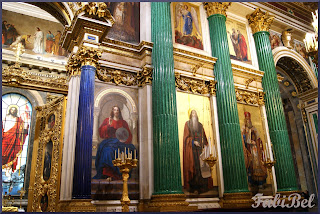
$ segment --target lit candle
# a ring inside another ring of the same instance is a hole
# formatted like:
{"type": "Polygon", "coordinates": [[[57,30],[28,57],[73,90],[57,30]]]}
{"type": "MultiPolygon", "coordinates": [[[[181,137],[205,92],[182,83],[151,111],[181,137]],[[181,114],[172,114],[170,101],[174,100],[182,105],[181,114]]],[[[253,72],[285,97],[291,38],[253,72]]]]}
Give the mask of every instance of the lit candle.
{"type": "Polygon", "coordinates": [[[132,150],[130,153],[130,157],[132,160],[132,150]]]}
{"type": "Polygon", "coordinates": [[[118,158],[120,158],[120,149],[118,147],[118,158]]]}
{"type": "Polygon", "coordinates": [[[116,149],[115,152],[115,157],[114,157],[116,160],[116,149]]]}
{"type": "Polygon", "coordinates": [[[135,154],[134,152],[134,159],[136,159],[136,150],[134,150],[135,154]]]}

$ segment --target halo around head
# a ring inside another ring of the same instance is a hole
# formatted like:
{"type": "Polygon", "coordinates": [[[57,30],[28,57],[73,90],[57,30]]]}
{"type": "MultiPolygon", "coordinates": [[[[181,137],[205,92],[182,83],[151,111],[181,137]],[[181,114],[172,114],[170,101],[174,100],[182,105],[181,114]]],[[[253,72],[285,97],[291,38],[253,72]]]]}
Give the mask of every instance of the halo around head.
{"type": "Polygon", "coordinates": [[[17,115],[19,115],[19,108],[16,104],[12,104],[8,106],[7,110],[7,114],[9,114],[10,109],[13,107],[15,107],[17,110],[17,115]]]}

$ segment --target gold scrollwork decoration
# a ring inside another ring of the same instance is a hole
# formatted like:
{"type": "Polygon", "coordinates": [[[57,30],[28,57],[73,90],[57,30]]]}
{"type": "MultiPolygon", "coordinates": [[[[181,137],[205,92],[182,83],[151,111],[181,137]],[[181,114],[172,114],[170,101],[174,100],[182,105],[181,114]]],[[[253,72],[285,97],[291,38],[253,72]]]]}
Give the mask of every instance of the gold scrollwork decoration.
{"type": "Polygon", "coordinates": [[[77,2],[77,4],[79,8],[77,12],[76,11],[76,15],[78,15],[82,12],[85,12],[85,14],[90,15],[94,15],[99,17],[100,18],[104,17],[109,20],[113,25],[115,21],[109,10],[108,11],[106,3],[102,2],[77,2]]]}
{"type": "Polygon", "coordinates": [[[37,113],[37,119],[36,126],[38,127],[42,125],[42,123],[48,121],[47,119],[50,115],[55,114],[55,123],[53,128],[43,128],[42,130],[36,129],[34,146],[30,182],[28,201],[28,212],[41,212],[41,198],[47,194],[48,198],[48,206],[46,211],[53,212],[57,211],[57,204],[59,197],[60,179],[62,155],[63,118],[65,111],[65,96],[60,96],[60,97],[42,106],[36,107],[37,113]],[[52,152],[50,176],[47,181],[43,177],[44,160],[46,144],[51,141],[53,143],[52,152]]]}
{"type": "Polygon", "coordinates": [[[209,83],[209,87],[208,85],[210,94],[215,96],[216,94],[216,87],[217,81],[215,80],[210,80],[209,83]]]}
{"type": "Polygon", "coordinates": [[[144,66],[139,72],[138,70],[137,76],[138,86],[140,87],[144,87],[146,85],[151,85],[152,83],[152,74],[153,68],[151,67],[144,66]]]}
{"type": "Polygon", "coordinates": [[[248,19],[250,27],[252,28],[252,32],[253,34],[257,32],[264,31],[269,31],[271,25],[274,19],[274,16],[269,15],[269,13],[267,12],[262,12],[260,8],[257,8],[253,13],[246,16],[247,20],[248,19]]]}
{"type": "Polygon", "coordinates": [[[49,91],[56,92],[66,94],[68,90],[67,79],[65,76],[59,77],[50,78],[50,81],[47,79],[42,78],[38,76],[33,73],[25,71],[25,70],[16,64],[2,69],[2,81],[3,85],[15,87],[20,87],[32,89],[47,90],[51,90],[49,91]]]}
{"type": "Polygon", "coordinates": [[[235,88],[236,96],[237,101],[242,103],[256,105],[258,104],[258,95],[256,93],[240,90],[236,89],[235,88]]]}
{"type": "Polygon", "coordinates": [[[204,9],[206,10],[208,18],[209,16],[216,14],[220,14],[226,16],[226,12],[227,8],[231,5],[231,2],[204,2],[204,9]]]}
{"type": "Polygon", "coordinates": [[[191,67],[191,71],[193,75],[194,76],[195,76],[198,69],[204,65],[204,63],[201,63],[197,64],[191,67]]]}
{"type": "Polygon", "coordinates": [[[117,85],[135,86],[138,85],[137,80],[137,75],[133,73],[127,72],[109,68],[105,68],[97,70],[97,75],[98,79],[105,82],[109,82],[114,83],[117,85]]]}
{"type": "Polygon", "coordinates": [[[177,88],[183,91],[191,92],[195,94],[200,94],[205,95],[210,93],[211,95],[211,90],[213,95],[215,91],[215,83],[213,82],[201,80],[195,79],[190,78],[181,76],[181,74],[177,72],[175,74],[175,84],[177,88]]]}

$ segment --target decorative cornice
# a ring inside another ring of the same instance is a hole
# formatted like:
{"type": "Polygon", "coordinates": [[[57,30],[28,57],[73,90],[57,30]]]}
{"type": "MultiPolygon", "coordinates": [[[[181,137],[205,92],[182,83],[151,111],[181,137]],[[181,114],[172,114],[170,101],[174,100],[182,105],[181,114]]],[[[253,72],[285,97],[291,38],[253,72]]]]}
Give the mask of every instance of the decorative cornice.
{"type": "Polygon", "coordinates": [[[47,79],[40,78],[40,77],[30,72],[27,72],[23,69],[19,67],[16,67],[16,65],[13,65],[2,69],[2,81],[3,85],[8,86],[15,87],[19,87],[37,90],[45,91],[49,91],[57,93],[67,94],[68,88],[67,81],[67,77],[58,77],[47,79]]]}
{"type": "Polygon", "coordinates": [[[140,87],[144,87],[146,85],[151,85],[152,83],[153,78],[152,77],[153,69],[154,68],[145,66],[138,72],[137,76],[138,86],[140,87]]]}
{"type": "Polygon", "coordinates": [[[207,81],[203,80],[196,79],[188,77],[181,76],[181,74],[177,72],[175,72],[175,83],[177,88],[183,91],[195,93],[193,94],[199,94],[206,95],[210,94],[211,95],[215,95],[216,89],[216,81],[214,80],[207,81]]]}
{"type": "Polygon", "coordinates": [[[208,18],[209,17],[215,14],[220,14],[226,16],[226,12],[227,8],[231,5],[231,2],[204,2],[204,7],[207,13],[208,18]]]}
{"type": "Polygon", "coordinates": [[[91,47],[81,46],[78,50],[76,54],[74,54],[69,58],[68,63],[66,66],[67,74],[69,76],[75,75],[79,75],[81,72],[81,67],[85,65],[89,65],[94,67],[99,70],[99,64],[98,62],[102,55],[102,50],[100,49],[95,48],[91,47]]]}
{"type": "Polygon", "coordinates": [[[97,70],[97,75],[98,79],[102,81],[107,82],[113,83],[117,85],[136,86],[138,85],[137,78],[137,74],[123,71],[110,68],[104,68],[97,70]]]}
{"type": "Polygon", "coordinates": [[[266,12],[262,12],[259,7],[251,14],[246,16],[246,18],[247,18],[253,34],[257,32],[264,31],[269,31],[271,25],[275,17],[268,14],[270,13],[266,12]]]}

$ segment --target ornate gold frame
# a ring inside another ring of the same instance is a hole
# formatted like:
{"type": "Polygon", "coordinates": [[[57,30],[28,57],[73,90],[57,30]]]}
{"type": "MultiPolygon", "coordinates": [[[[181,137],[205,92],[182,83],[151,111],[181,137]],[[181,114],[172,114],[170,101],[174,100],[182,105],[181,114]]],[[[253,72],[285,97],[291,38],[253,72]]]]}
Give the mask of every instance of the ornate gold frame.
{"type": "Polygon", "coordinates": [[[66,103],[66,96],[62,96],[42,106],[36,107],[37,112],[36,123],[36,128],[34,144],[32,156],[30,184],[28,198],[28,212],[41,212],[40,202],[42,197],[46,194],[48,195],[48,212],[55,212],[59,201],[59,200],[61,169],[62,158],[63,138],[66,103]],[[44,156],[46,144],[51,140],[53,144],[51,164],[51,171],[49,179],[46,182],[43,178],[44,156]],[[49,130],[48,123],[48,119],[53,114],[55,114],[55,123],[53,128],[49,130]]]}

